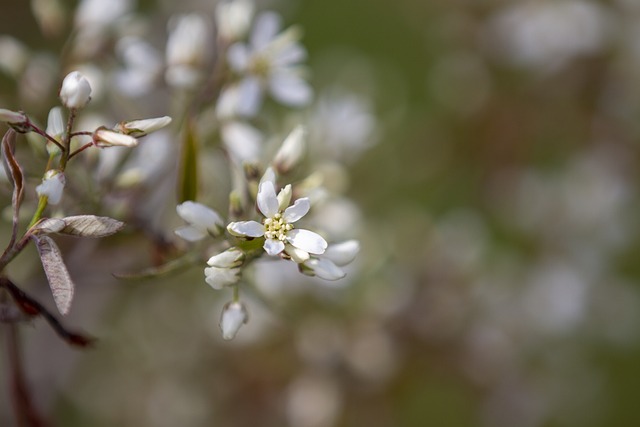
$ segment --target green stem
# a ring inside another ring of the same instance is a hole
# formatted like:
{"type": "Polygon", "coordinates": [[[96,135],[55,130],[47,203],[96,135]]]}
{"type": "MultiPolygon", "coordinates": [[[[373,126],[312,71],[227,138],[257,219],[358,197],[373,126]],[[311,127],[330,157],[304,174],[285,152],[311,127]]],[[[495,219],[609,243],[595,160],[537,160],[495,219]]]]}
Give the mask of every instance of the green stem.
{"type": "Polygon", "coordinates": [[[48,203],[48,197],[46,196],[40,196],[37,208],[28,226],[28,230],[29,229],[39,221],[48,203]]]}

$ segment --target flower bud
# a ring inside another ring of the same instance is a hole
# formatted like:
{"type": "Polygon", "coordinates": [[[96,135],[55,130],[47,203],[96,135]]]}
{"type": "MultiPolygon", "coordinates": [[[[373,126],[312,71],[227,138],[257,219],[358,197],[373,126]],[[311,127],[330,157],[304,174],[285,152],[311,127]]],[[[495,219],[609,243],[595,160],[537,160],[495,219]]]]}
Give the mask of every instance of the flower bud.
{"type": "Polygon", "coordinates": [[[116,132],[102,128],[99,128],[94,132],[93,137],[93,141],[96,146],[101,147],[119,146],[130,147],[135,147],[138,143],[137,139],[132,136],[116,132]]]}
{"type": "Polygon", "coordinates": [[[189,241],[194,241],[201,240],[209,234],[216,236],[221,232],[224,226],[224,222],[218,213],[212,209],[199,203],[191,201],[186,201],[176,207],[178,215],[190,225],[175,230],[175,233],[182,238],[189,241]]]}
{"type": "MultiPolygon", "coordinates": [[[[62,107],[53,107],[50,111],[48,117],[47,124],[46,133],[54,139],[59,142],[62,140],[62,135],[64,134],[65,130],[64,120],[62,114],[62,107]]],[[[48,154],[57,154],[60,152],[60,148],[50,141],[47,141],[46,147],[48,154]]]]}
{"type": "Polygon", "coordinates": [[[0,109],[0,121],[9,123],[10,124],[23,124],[27,122],[27,118],[25,114],[21,112],[15,112],[10,110],[4,109],[0,109]]]}
{"type": "Polygon", "coordinates": [[[36,192],[39,197],[47,197],[49,205],[57,205],[61,199],[66,180],[64,174],[56,170],[48,170],[45,174],[42,183],[36,187],[36,192]]]}
{"type": "Polygon", "coordinates": [[[243,251],[235,247],[233,247],[223,252],[213,256],[207,261],[207,264],[212,267],[223,268],[232,268],[240,266],[244,260],[244,255],[243,251]]]}
{"type": "Polygon", "coordinates": [[[213,267],[206,267],[204,270],[206,283],[210,285],[213,289],[217,290],[221,290],[222,288],[230,286],[238,282],[240,278],[240,268],[220,268],[211,266],[213,267]]]}
{"type": "Polygon", "coordinates": [[[118,124],[116,130],[121,133],[135,137],[141,137],[160,129],[163,128],[171,123],[172,118],[168,116],[164,116],[162,117],[124,122],[118,124]]]}
{"type": "Polygon", "coordinates": [[[219,325],[225,340],[229,340],[233,339],[242,325],[248,322],[248,312],[243,304],[239,302],[229,302],[224,306],[219,325]]]}
{"type": "Polygon", "coordinates": [[[254,5],[252,1],[248,0],[233,0],[226,2],[217,4],[215,12],[218,35],[225,40],[230,41],[238,40],[246,35],[250,26],[254,11],[254,5]]]}
{"type": "Polygon", "coordinates": [[[78,109],[82,108],[90,101],[91,89],[89,82],[84,75],[77,71],[73,71],[64,78],[59,94],[63,105],[70,109],[78,109]]]}
{"type": "Polygon", "coordinates": [[[285,140],[274,158],[274,166],[280,174],[286,174],[298,164],[303,156],[305,147],[305,129],[301,126],[297,126],[288,136],[285,140]]]}
{"type": "Polygon", "coordinates": [[[284,211],[289,205],[291,200],[292,194],[292,189],[291,184],[287,184],[283,189],[281,189],[277,196],[280,211],[284,211]]]}

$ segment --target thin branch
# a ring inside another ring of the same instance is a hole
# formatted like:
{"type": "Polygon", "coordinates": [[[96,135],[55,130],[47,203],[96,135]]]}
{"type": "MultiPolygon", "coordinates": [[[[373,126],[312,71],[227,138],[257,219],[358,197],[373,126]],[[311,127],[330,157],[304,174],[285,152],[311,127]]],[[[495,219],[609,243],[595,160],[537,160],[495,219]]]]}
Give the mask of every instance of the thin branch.
{"type": "Polygon", "coordinates": [[[93,142],[91,142],[86,144],[74,151],[70,154],[69,159],[70,159],[79,153],[90,147],[94,145],[93,142]]]}
{"type": "Polygon", "coordinates": [[[53,143],[60,148],[60,150],[64,151],[64,148],[62,144],[61,144],[51,136],[33,124],[29,123],[31,129],[36,133],[42,136],[48,140],[49,141],[53,143]]]}
{"type": "Polygon", "coordinates": [[[0,287],[7,289],[22,312],[29,316],[34,317],[40,315],[45,319],[56,333],[59,336],[69,344],[74,346],[83,347],[89,347],[95,342],[94,338],[68,330],[52,313],[36,300],[20,289],[6,277],[0,277],[0,287]]]}

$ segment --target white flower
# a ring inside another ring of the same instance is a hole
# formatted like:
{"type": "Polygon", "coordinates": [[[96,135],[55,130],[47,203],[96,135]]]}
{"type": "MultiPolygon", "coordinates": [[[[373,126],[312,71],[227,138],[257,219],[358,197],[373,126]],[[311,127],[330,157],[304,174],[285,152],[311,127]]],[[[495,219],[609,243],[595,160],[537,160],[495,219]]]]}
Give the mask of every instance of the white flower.
{"type": "Polygon", "coordinates": [[[274,157],[273,164],[280,174],[285,174],[287,173],[298,164],[304,153],[305,145],[305,129],[301,126],[296,126],[284,141],[282,145],[274,157]]]}
{"type": "Polygon", "coordinates": [[[286,243],[299,250],[313,254],[322,254],[327,246],[327,242],[319,235],[314,232],[303,229],[295,229],[293,224],[304,216],[310,210],[310,203],[308,198],[300,198],[291,206],[282,211],[273,182],[268,179],[260,183],[257,198],[258,209],[265,217],[262,223],[251,221],[232,222],[227,227],[228,231],[235,236],[254,237],[265,237],[263,248],[270,255],[277,255],[285,251],[286,243]]]}
{"type": "Polygon", "coordinates": [[[158,78],[161,74],[164,68],[162,55],[155,48],[142,38],[135,36],[127,36],[118,40],[115,49],[122,64],[123,68],[117,70],[113,77],[113,82],[117,90],[124,95],[131,98],[135,98],[148,93],[153,89],[158,78]]]}
{"type": "Polygon", "coordinates": [[[63,192],[64,187],[66,182],[64,174],[56,170],[50,170],[46,172],[41,184],[36,187],[36,192],[39,197],[47,197],[49,205],[56,205],[60,202],[63,192]]]}
{"type": "Polygon", "coordinates": [[[244,305],[239,302],[229,302],[224,306],[219,325],[222,331],[224,340],[229,340],[233,339],[242,325],[248,322],[248,313],[244,305]]]}
{"type": "Polygon", "coordinates": [[[338,280],[345,277],[346,273],[341,268],[337,266],[331,261],[325,258],[312,258],[304,262],[304,266],[310,268],[310,272],[302,270],[306,274],[318,277],[325,280],[332,281],[338,280]]]}
{"type": "Polygon", "coordinates": [[[96,146],[103,147],[118,146],[131,147],[135,147],[138,143],[137,139],[132,136],[124,134],[101,128],[99,128],[94,132],[93,137],[93,141],[96,146]]]}
{"type": "Polygon", "coordinates": [[[312,94],[311,88],[301,76],[300,62],[306,58],[306,50],[298,43],[299,33],[294,27],[279,34],[281,25],[280,17],[272,12],[265,12],[258,17],[250,38],[249,45],[238,43],[231,46],[227,53],[227,58],[232,69],[244,76],[239,87],[241,103],[243,109],[242,113],[251,116],[256,114],[262,102],[263,91],[267,88],[275,100],[289,106],[300,106],[305,105],[311,100],[312,94]]]}
{"type": "Polygon", "coordinates": [[[219,290],[223,288],[237,283],[240,277],[240,272],[241,272],[239,268],[222,268],[211,266],[213,267],[207,267],[204,269],[205,277],[205,281],[214,289],[219,290]]]}
{"type": "Polygon", "coordinates": [[[204,16],[194,13],[180,16],[174,19],[175,26],[169,36],[166,47],[166,53],[167,69],[165,77],[168,84],[175,87],[188,88],[192,87],[199,82],[203,66],[207,60],[210,40],[210,31],[209,24],[204,16]]]}
{"type": "Polygon", "coordinates": [[[216,4],[215,14],[218,34],[222,39],[231,41],[240,39],[246,34],[250,26],[254,11],[255,6],[252,0],[234,0],[216,4]]]}
{"type": "Polygon", "coordinates": [[[250,162],[254,162],[259,159],[261,151],[261,144],[263,137],[259,131],[247,123],[237,121],[233,121],[224,124],[221,130],[221,136],[224,144],[231,158],[237,163],[250,162]]]}
{"type": "Polygon", "coordinates": [[[135,137],[141,137],[165,127],[171,123],[172,118],[168,116],[164,116],[162,117],[130,121],[121,123],[117,126],[117,130],[125,134],[135,137]]]}
{"type": "Polygon", "coordinates": [[[86,77],[77,71],[73,71],[64,78],[59,95],[62,102],[67,108],[74,109],[78,109],[83,107],[91,100],[91,87],[86,77]]]}
{"type": "Polygon", "coordinates": [[[189,241],[195,241],[200,240],[209,235],[215,236],[219,234],[224,225],[223,220],[217,212],[206,206],[196,202],[188,201],[178,205],[176,209],[179,216],[189,224],[174,231],[180,237],[189,241]]]}
{"type": "Polygon", "coordinates": [[[15,112],[10,110],[4,109],[0,109],[0,121],[15,124],[22,124],[27,122],[27,118],[25,114],[20,112],[15,112]]]}

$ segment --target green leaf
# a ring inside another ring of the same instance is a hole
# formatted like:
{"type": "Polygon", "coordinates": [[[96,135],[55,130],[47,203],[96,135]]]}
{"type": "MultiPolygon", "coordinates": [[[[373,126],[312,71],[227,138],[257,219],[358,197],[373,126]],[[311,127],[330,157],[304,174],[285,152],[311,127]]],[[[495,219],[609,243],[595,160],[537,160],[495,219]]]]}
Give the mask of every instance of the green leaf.
{"type": "Polygon", "coordinates": [[[198,146],[194,130],[194,125],[192,121],[187,121],[185,128],[184,136],[182,142],[182,146],[178,182],[178,203],[182,203],[186,201],[196,201],[198,193],[198,177],[199,173],[198,164],[198,146]]]}

